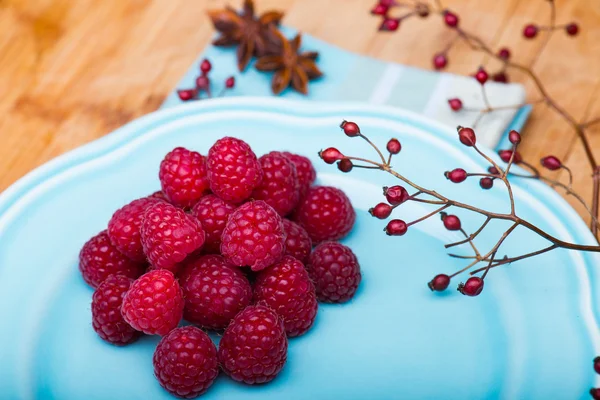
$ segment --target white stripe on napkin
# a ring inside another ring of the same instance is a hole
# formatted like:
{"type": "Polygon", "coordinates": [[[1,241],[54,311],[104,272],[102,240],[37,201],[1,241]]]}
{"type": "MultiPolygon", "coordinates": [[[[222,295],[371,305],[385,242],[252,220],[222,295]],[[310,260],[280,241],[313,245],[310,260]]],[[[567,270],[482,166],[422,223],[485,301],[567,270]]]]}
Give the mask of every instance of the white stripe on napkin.
{"type": "Polygon", "coordinates": [[[392,64],[388,64],[373,91],[369,99],[369,103],[376,104],[385,104],[389,98],[404,69],[401,65],[392,64]]]}

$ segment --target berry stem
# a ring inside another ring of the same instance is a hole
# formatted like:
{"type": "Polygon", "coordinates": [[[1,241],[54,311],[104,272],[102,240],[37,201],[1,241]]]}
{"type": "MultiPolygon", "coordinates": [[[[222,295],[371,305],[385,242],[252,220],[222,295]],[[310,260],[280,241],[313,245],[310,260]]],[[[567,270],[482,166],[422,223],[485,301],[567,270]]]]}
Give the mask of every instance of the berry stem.
{"type": "Polygon", "coordinates": [[[467,234],[465,230],[462,227],[460,230],[463,235],[464,235],[466,239],[465,239],[471,246],[473,250],[476,255],[476,257],[480,257],[480,254],[473,241],[473,238],[467,234]]]}
{"type": "Polygon", "coordinates": [[[434,211],[429,213],[424,216],[413,221],[409,223],[407,223],[407,226],[410,226],[425,220],[431,217],[432,216],[437,214],[449,207],[451,206],[448,204],[446,204],[434,211]]]}
{"type": "MultiPolygon", "coordinates": [[[[555,244],[554,244],[542,249],[516,257],[510,258],[505,258],[488,267],[490,268],[494,268],[503,265],[507,264],[527,258],[542,254],[557,248],[559,247],[555,244]]],[[[470,274],[473,275],[478,273],[489,268],[487,267],[484,267],[471,272],[470,274]]]]}
{"type": "Polygon", "coordinates": [[[456,242],[450,243],[445,245],[445,248],[449,248],[466,243],[467,241],[471,241],[475,239],[479,233],[483,230],[490,221],[492,217],[487,217],[483,224],[473,233],[467,237],[467,239],[456,242]]]}

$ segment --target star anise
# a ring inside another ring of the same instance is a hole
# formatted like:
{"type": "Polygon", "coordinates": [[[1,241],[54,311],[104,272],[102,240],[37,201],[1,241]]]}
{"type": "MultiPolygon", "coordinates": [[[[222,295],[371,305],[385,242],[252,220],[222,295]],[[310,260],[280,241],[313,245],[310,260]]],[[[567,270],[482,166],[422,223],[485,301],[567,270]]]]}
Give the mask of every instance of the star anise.
{"type": "Polygon", "coordinates": [[[272,81],[271,87],[274,94],[278,94],[291,85],[293,89],[303,94],[308,94],[308,82],[323,75],[316,65],[315,61],[319,54],[315,52],[307,52],[299,53],[298,51],[301,44],[301,35],[299,34],[289,42],[278,30],[274,29],[274,34],[279,38],[280,49],[279,54],[273,55],[266,55],[259,58],[256,63],[256,68],[261,71],[275,71],[272,81]]]}
{"type": "Polygon", "coordinates": [[[238,14],[235,10],[229,7],[219,10],[210,10],[208,14],[215,28],[221,35],[212,42],[216,46],[231,46],[238,45],[237,51],[238,67],[240,71],[244,70],[253,56],[260,56],[272,53],[277,50],[276,42],[277,38],[273,37],[273,31],[267,28],[273,25],[278,25],[284,14],[277,11],[269,11],[264,13],[259,17],[255,17],[254,5],[252,0],[245,0],[243,6],[242,12],[238,14]]]}

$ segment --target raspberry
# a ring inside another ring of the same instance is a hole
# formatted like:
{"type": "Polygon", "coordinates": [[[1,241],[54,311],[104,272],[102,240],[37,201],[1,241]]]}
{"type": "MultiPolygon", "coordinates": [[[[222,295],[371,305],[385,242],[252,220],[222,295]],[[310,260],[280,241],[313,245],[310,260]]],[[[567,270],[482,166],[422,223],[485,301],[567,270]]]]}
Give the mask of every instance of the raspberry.
{"type": "Polygon", "coordinates": [[[106,229],[86,242],[82,248],[79,255],[79,268],[84,279],[91,287],[95,288],[108,277],[115,274],[122,275],[135,279],[139,277],[144,271],[145,265],[131,260],[118,251],[116,247],[111,244],[106,229]]]}
{"type": "Polygon", "coordinates": [[[175,205],[181,207],[190,207],[198,201],[209,188],[205,157],[196,152],[188,150],[182,147],[177,147],[167,154],[160,165],[159,176],[163,192],[170,202],[175,205]]]}
{"type": "Polygon", "coordinates": [[[288,152],[283,152],[283,155],[293,162],[296,167],[298,181],[299,187],[300,197],[304,196],[309,188],[316,178],[316,171],[312,163],[308,158],[301,155],[296,154],[288,152]]]}
{"type": "Polygon", "coordinates": [[[180,282],[185,299],[184,318],[188,321],[208,329],[224,329],[237,314],[249,305],[252,298],[252,289],[245,275],[237,268],[231,266],[219,255],[205,255],[186,266],[180,277],[180,282]]]}
{"type": "Polygon", "coordinates": [[[356,218],[355,212],[350,201],[343,191],[334,187],[322,186],[314,186],[309,189],[305,198],[301,201],[294,214],[294,220],[304,227],[315,244],[327,240],[337,240],[346,236],[352,228],[356,218]]]}
{"type": "Polygon", "coordinates": [[[91,307],[92,313],[92,325],[97,334],[104,340],[110,343],[120,346],[133,342],[139,338],[140,333],[131,327],[123,318],[121,314],[121,308],[124,296],[132,284],[133,280],[125,276],[119,275],[112,275],[102,282],[93,294],[91,307]]]}
{"type": "Polygon", "coordinates": [[[254,297],[257,303],[265,304],[271,308],[283,319],[286,332],[289,338],[301,335],[308,331],[313,324],[316,317],[318,306],[314,287],[302,263],[291,256],[285,256],[282,260],[259,273],[254,285],[254,297]]]}
{"type": "Polygon", "coordinates": [[[198,328],[191,326],[187,326],[175,329],[161,339],[156,348],[153,358],[154,372],[161,386],[173,395],[183,398],[194,398],[205,392],[211,386],[218,375],[218,361],[216,347],[207,334],[198,328]]]}
{"type": "Polygon", "coordinates": [[[252,270],[257,271],[264,269],[281,258],[285,249],[285,234],[282,219],[273,208],[262,200],[245,203],[233,212],[228,221],[222,234],[221,253],[228,262],[236,266],[250,266],[252,270]]]}
{"type": "Polygon", "coordinates": [[[112,244],[122,253],[131,259],[138,262],[146,261],[141,241],[140,230],[145,211],[149,206],[163,201],[153,197],[148,197],[135,200],[116,211],[113,215],[108,224],[108,235],[112,244]]]}
{"type": "Polygon", "coordinates": [[[285,249],[285,255],[289,255],[304,263],[308,257],[312,249],[312,242],[306,230],[298,224],[287,219],[283,219],[284,230],[286,234],[285,249]]]}
{"type": "Polygon", "coordinates": [[[200,222],[195,218],[188,215],[182,210],[170,204],[161,201],[148,208],[145,214],[141,230],[143,249],[153,267],[173,270],[177,269],[177,264],[184,260],[188,255],[201,247],[205,239],[205,234],[200,222]]]}
{"type": "Polygon", "coordinates": [[[169,202],[169,201],[166,196],[162,191],[157,191],[148,196],[150,198],[154,198],[162,200],[169,202]]]}
{"type": "Polygon", "coordinates": [[[285,216],[294,208],[299,199],[299,185],[296,170],[294,163],[287,158],[280,152],[271,152],[260,157],[259,160],[263,173],[263,178],[261,184],[252,192],[252,197],[257,200],[263,200],[277,211],[280,215],[285,216]]]}
{"type": "Polygon", "coordinates": [[[261,182],[263,175],[260,165],[255,155],[248,144],[241,140],[230,137],[225,137],[220,139],[210,148],[207,159],[208,176],[211,190],[218,196],[224,200],[235,203],[239,203],[247,199],[261,182]]]}
{"type": "Polygon", "coordinates": [[[336,242],[324,242],[317,246],[312,253],[306,266],[309,275],[315,285],[317,296],[319,301],[332,303],[341,303],[350,300],[354,295],[358,287],[361,280],[360,266],[356,257],[352,250],[346,246],[336,242]]]}
{"type": "Polygon", "coordinates": [[[215,195],[211,194],[201,198],[199,202],[192,208],[191,212],[201,223],[206,235],[203,251],[207,253],[220,253],[221,236],[229,217],[235,209],[235,206],[221,199],[215,195]]]}
{"type": "Polygon", "coordinates": [[[165,270],[155,270],[146,273],[135,281],[125,295],[121,311],[124,319],[135,329],[150,335],[157,334],[163,336],[176,327],[182,317],[184,305],[183,293],[172,272],[165,270]]]}
{"type": "Polygon", "coordinates": [[[283,322],[274,311],[262,305],[256,305],[248,307],[236,316],[225,331],[219,344],[218,355],[220,364],[224,372],[233,379],[248,384],[266,383],[274,379],[286,363],[288,342],[285,333],[283,322]]]}

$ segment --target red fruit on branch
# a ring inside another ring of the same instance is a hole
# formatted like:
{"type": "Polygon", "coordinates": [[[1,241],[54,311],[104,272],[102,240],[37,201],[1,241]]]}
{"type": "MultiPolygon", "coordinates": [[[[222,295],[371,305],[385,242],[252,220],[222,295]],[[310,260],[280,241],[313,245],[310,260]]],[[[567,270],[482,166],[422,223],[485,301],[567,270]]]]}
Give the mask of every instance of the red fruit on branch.
{"type": "Polygon", "coordinates": [[[593,365],[594,371],[598,374],[600,374],[600,356],[596,357],[595,357],[593,361],[593,365]]]}
{"type": "Polygon", "coordinates": [[[448,60],[445,54],[446,53],[436,53],[432,59],[433,65],[436,70],[440,70],[446,67],[448,60]]]}
{"type": "Polygon", "coordinates": [[[355,137],[360,135],[360,129],[358,125],[356,123],[343,120],[340,126],[348,137],[355,137]]]}
{"type": "Polygon", "coordinates": [[[181,90],[177,90],[177,94],[181,101],[187,101],[191,100],[195,98],[198,92],[194,89],[183,89],[181,90]]]}
{"type": "Polygon", "coordinates": [[[521,141],[521,136],[518,131],[512,130],[509,133],[509,141],[513,144],[519,144],[521,141]]]}
{"type": "Polygon", "coordinates": [[[461,229],[461,222],[460,220],[457,216],[453,215],[449,215],[444,213],[440,213],[442,214],[442,219],[444,226],[447,230],[453,231],[457,231],[461,229]]]}
{"type": "Polygon", "coordinates": [[[445,22],[447,26],[454,28],[454,27],[458,26],[459,20],[459,16],[450,11],[446,10],[445,12],[444,10],[444,22],[445,22]]]}
{"type": "Polygon", "coordinates": [[[498,55],[501,59],[506,60],[508,60],[509,59],[511,54],[509,49],[505,47],[499,50],[498,55]]]}
{"type": "Polygon", "coordinates": [[[477,81],[482,85],[484,85],[487,81],[489,77],[488,73],[487,73],[483,67],[479,67],[479,68],[475,75],[474,76],[477,81]]]}
{"type": "Polygon", "coordinates": [[[369,209],[369,213],[373,216],[379,219],[385,219],[389,217],[393,209],[391,206],[385,203],[380,203],[376,205],[376,206],[369,209]]]}
{"type": "Polygon", "coordinates": [[[533,38],[537,35],[538,31],[539,30],[537,26],[533,24],[529,24],[525,26],[523,30],[523,35],[524,37],[529,39],[533,38]]]}
{"type": "Polygon", "coordinates": [[[451,98],[453,99],[449,99],[448,101],[450,108],[454,111],[459,111],[462,109],[463,105],[462,101],[460,99],[456,98],[451,98]]]}
{"type": "Polygon", "coordinates": [[[401,145],[398,139],[393,138],[388,141],[386,148],[390,154],[398,154],[401,150],[401,145]]]}
{"type": "Polygon", "coordinates": [[[207,73],[210,72],[212,68],[212,66],[209,60],[208,59],[204,59],[201,63],[200,65],[200,69],[203,75],[209,74],[207,73]]]}
{"type": "Polygon", "coordinates": [[[225,82],[225,87],[229,89],[233,88],[235,85],[235,78],[236,77],[232,76],[228,78],[227,78],[225,82]]]}
{"type": "Polygon", "coordinates": [[[481,188],[487,190],[492,188],[493,186],[493,179],[489,177],[484,177],[482,178],[481,178],[479,183],[481,188]]]}
{"type": "Polygon", "coordinates": [[[590,392],[590,394],[594,400],[600,400],[600,388],[591,388],[589,394],[590,392]]]}
{"type": "Polygon", "coordinates": [[[325,163],[330,164],[331,164],[344,158],[343,154],[338,150],[335,148],[331,147],[324,150],[322,150],[318,153],[319,157],[323,159],[325,163]]]}
{"type": "Polygon", "coordinates": [[[436,291],[440,292],[446,290],[449,285],[450,281],[450,277],[448,275],[444,274],[438,274],[429,282],[428,283],[428,287],[429,287],[431,291],[436,291]]]}
{"type": "Polygon", "coordinates": [[[460,183],[467,179],[467,174],[465,170],[461,168],[455,168],[454,170],[445,172],[445,177],[454,183],[460,183]]]}
{"type": "Polygon", "coordinates": [[[459,127],[458,132],[460,142],[464,145],[470,147],[475,146],[476,142],[476,135],[473,129],[466,127],[459,127]]]}
{"type": "Polygon", "coordinates": [[[559,169],[562,168],[562,164],[560,160],[556,157],[552,155],[545,157],[541,159],[541,162],[542,166],[550,170],[554,171],[559,169]]]}
{"type": "Polygon", "coordinates": [[[501,71],[502,72],[498,72],[492,75],[492,80],[496,82],[503,83],[508,83],[508,77],[505,73],[501,71]]]}
{"type": "Polygon", "coordinates": [[[353,164],[351,160],[347,158],[343,158],[342,160],[338,161],[337,165],[339,170],[342,172],[346,173],[350,172],[353,168],[353,164]]]}
{"type": "Polygon", "coordinates": [[[390,187],[383,187],[383,193],[387,200],[391,205],[398,205],[406,201],[410,197],[408,193],[404,187],[397,185],[390,187]]]}
{"type": "MultiPolygon", "coordinates": [[[[502,160],[503,161],[507,163],[509,162],[513,152],[512,150],[501,150],[497,152],[499,153],[498,154],[502,160]]],[[[513,162],[517,164],[521,162],[522,158],[519,152],[515,152],[514,159],[513,157],[513,162]]]]}
{"type": "Polygon", "coordinates": [[[387,14],[389,10],[390,7],[386,5],[379,3],[371,10],[371,14],[375,15],[379,15],[383,16],[387,14]]]}
{"type": "Polygon", "coordinates": [[[388,236],[400,236],[404,235],[407,231],[408,227],[406,223],[403,221],[398,219],[394,219],[389,222],[384,230],[388,236]]]}
{"type": "Polygon", "coordinates": [[[579,26],[575,23],[570,23],[566,25],[565,29],[566,31],[569,36],[575,36],[578,34],[579,30],[579,26]]]}
{"type": "Polygon", "coordinates": [[[204,90],[208,90],[210,86],[210,79],[206,76],[202,75],[197,77],[195,82],[196,86],[197,89],[201,91],[204,90]]]}
{"type": "Polygon", "coordinates": [[[396,0],[379,0],[379,4],[389,7],[396,5],[396,0]]]}
{"type": "Polygon", "coordinates": [[[459,284],[458,291],[464,295],[472,297],[478,296],[482,292],[484,285],[484,280],[479,277],[471,277],[464,283],[459,284]]]}
{"type": "Polygon", "coordinates": [[[492,166],[491,165],[488,169],[488,172],[491,174],[496,175],[500,175],[500,173],[496,167],[492,166]]]}
{"type": "Polygon", "coordinates": [[[400,18],[385,18],[380,26],[379,30],[382,31],[395,31],[399,28],[400,24],[400,18]]]}

